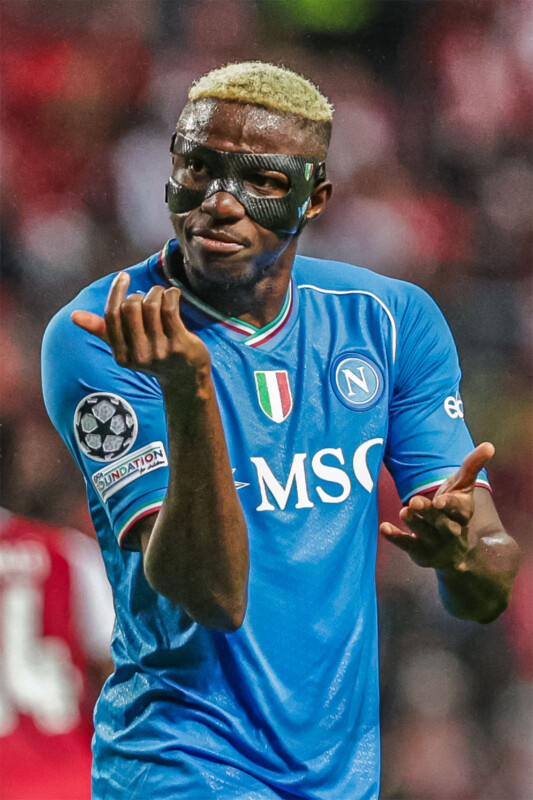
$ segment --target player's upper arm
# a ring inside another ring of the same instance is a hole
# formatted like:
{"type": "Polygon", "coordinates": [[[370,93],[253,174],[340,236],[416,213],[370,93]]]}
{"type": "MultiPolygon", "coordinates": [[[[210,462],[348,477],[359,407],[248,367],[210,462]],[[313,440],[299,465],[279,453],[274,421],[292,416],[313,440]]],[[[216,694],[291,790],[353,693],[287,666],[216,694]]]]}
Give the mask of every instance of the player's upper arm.
{"type": "MultiPolygon", "coordinates": [[[[389,430],[385,458],[385,462],[395,481],[402,501],[415,493],[435,488],[458,469],[467,453],[472,449],[473,443],[465,423],[460,388],[461,373],[456,347],[446,321],[434,301],[421,289],[410,285],[407,299],[399,319],[398,350],[389,416],[389,430]]],[[[486,476],[482,472],[479,479],[487,485],[486,476]]]]}
{"type": "Polygon", "coordinates": [[[102,506],[120,544],[131,548],[128,533],[138,520],[162,507],[168,483],[168,445],[163,398],[158,382],[153,378],[119,366],[114,359],[110,348],[106,343],[77,327],[69,318],[76,305],[70,304],[51,320],[43,338],[42,358],[43,396],[49,416],[71,452],[86,480],[91,508],[98,504],[102,506]]]}

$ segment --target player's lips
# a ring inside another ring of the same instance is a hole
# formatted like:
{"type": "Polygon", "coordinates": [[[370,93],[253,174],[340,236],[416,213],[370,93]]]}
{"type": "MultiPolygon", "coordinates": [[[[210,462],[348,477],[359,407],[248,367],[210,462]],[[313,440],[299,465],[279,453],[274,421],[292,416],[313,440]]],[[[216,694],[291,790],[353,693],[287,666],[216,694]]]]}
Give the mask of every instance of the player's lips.
{"type": "Polygon", "coordinates": [[[215,231],[205,228],[206,229],[192,230],[192,238],[197,240],[201,246],[208,250],[216,252],[235,253],[246,247],[244,242],[223,231],[215,231]]]}

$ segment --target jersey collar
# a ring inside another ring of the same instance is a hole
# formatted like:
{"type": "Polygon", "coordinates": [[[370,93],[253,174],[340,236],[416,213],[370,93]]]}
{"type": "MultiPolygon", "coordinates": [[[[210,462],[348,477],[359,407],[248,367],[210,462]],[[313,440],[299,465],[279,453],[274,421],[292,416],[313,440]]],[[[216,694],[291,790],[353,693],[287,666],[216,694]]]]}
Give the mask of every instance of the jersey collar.
{"type": "Polygon", "coordinates": [[[289,284],[281,310],[275,319],[267,325],[261,328],[233,317],[226,317],[222,314],[198,298],[177,279],[171,275],[169,261],[172,254],[179,249],[179,242],[175,239],[170,239],[164,246],[158,255],[158,268],[168,284],[178,287],[186,301],[203,314],[229,331],[234,332],[244,345],[255,348],[272,341],[282,330],[288,328],[287,324],[295,315],[295,302],[297,296],[292,278],[289,284]]]}

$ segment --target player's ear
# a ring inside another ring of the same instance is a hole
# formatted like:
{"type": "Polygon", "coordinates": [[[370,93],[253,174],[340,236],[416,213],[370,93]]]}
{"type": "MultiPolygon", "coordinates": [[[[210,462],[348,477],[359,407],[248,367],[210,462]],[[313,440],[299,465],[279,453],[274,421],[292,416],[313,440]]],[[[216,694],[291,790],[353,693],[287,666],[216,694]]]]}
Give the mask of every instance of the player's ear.
{"type": "Polygon", "coordinates": [[[318,184],[313,191],[310,204],[305,214],[306,219],[309,221],[318,217],[324,210],[332,195],[333,189],[331,181],[325,180],[318,184]]]}

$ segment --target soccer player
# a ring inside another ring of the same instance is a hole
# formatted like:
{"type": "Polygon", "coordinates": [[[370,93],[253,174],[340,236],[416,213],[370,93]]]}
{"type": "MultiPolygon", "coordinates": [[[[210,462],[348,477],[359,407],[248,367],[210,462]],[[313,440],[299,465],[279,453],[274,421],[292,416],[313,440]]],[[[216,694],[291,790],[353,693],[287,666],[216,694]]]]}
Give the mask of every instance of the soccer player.
{"type": "Polygon", "coordinates": [[[90,507],[114,591],[118,625],[112,647],[117,671],[105,686],[97,706],[93,776],[94,798],[137,798],[365,800],[378,797],[379,765],[377,624],[374,576],[377,531],[376,480],[384,460],[406,505],[400,514],[409,531],[385,522],[381,532],[423,566],[436,568],[444,603],[454,615],[487,623],[506,607],[517,562],[517,545],[504,531],[492,503],[483,466],[494,452],[488,442],[474,449],[463,419],[457,356],[449,330],[432,300],[419,288],[349,265],[296,255],[300,231],[323,211],[332,192],[325,166],[333,108],[312,84],[287,69],[256,62],[232,65],[209,73],[193,86],[172,138],[172,173],[166,189],[175,237],[147,261],[90,285],[51,321],[43,345],[44,396],[49,413],[85,476],[90,507]]]}

